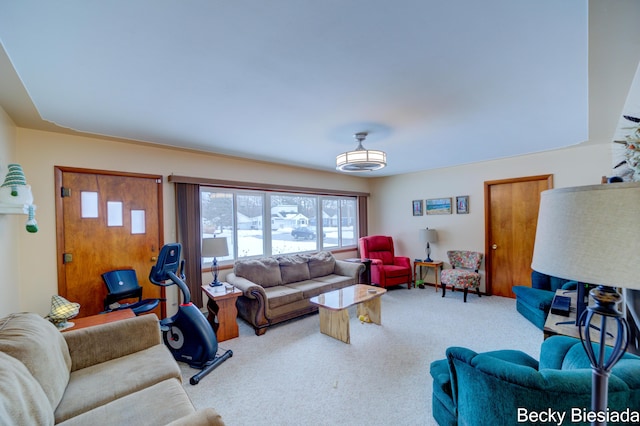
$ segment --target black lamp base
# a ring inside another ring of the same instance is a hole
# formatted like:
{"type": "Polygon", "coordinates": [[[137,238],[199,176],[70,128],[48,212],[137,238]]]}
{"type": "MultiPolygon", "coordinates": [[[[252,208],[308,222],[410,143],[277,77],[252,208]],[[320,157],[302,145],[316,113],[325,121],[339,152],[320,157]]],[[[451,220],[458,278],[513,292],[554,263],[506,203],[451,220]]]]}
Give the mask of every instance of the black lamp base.
{"type": "MultiPolygon", "coordinates": [[[[592,388],[591,409],[595,412],[603,412],[607,410],[608,400],[608,382],[611,369],[624,354],[629,342],[629,331],[627,323],[621,312],[616,309],[616,304],[622,299],[615,289],[605,286],[600,286],[590,291],[591,298],[596,302],[593,306],[589,306],[583,313],[584,321],[580,321],[579,332],[583,347],[590,361],[592,369],[592,388]],[[614,346],[606,359],[604,355],[605,340],[608,334],[607,329],[607,320],[612,321],[617,330],[614,346]],[[597,353],[592,343],[589,330],[595,327],[592,323],[596,316],[600,318],[600,333],[597,353]]],[[[606,426],[606,422],[596,421],[592,425],[606,426]]]]}

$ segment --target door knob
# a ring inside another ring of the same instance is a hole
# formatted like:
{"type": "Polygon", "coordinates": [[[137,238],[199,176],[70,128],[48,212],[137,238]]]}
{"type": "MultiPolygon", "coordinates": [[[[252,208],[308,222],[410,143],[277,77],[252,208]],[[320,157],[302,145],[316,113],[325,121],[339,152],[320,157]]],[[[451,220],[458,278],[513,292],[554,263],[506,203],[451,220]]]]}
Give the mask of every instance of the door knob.
{"type": "Polygon", "coordinates": [[[491,248],[494,250],[496,250],[498,246],[496,245],[498,244],[493,244],[491,248]]]}
{"type": "Polygon", "coordinates": [[[150,260],[155,262],[156,260],[157,262],[157,257],[156,256],[152,256],[150,260]]]}

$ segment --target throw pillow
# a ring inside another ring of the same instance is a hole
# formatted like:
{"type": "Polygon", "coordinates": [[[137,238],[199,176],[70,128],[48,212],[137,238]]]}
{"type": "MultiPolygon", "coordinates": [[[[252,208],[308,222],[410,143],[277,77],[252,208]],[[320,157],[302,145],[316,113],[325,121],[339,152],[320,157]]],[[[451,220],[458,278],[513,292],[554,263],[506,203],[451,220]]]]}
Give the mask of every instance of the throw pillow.
{"type": "Polygon", "coordinates": [[[67,344],[62,334],[53,324],[34,313],[14,313],[0,320],[0,351],[20,360],[39,383],[49,400],[52,409],[56,408],[61,400],[69,380],[71,367],[71,360],[67,344]]]}
{"type": "Polygon", "coordinates": [[[31,374],[24,364],[18,360],[0,351],[0,417],[2,424],[21,425],[54,425],[54,412],[44,391],[38,382],[31,374]]]}
{"type": "Polygon", "coordinates": [[[327,251],[323,251],[315,254],[308,255],[308,263],[310,278],[319,277],[329,275],[334,273],[335,265],[335,259],[331,253],[327,251]]]}
{"type": "Polygon", "coordinates": [[[310,273],[307,261],[308,259],[302,256],[296,255],[289,256],[282,256],[277,258],[278,262],[279,262],[282,279],[283,284],[307,280],[310,279],[310,273]]]}
{"type": "Polygon", "coordinates": [[[269,257],[264,257],[266,258],[238,261],[234,264],[234,272],[237,277],[242,277],[263,287],[269,287],[282,285],[282,279],[279,264],[276,259],[269,257]]]}

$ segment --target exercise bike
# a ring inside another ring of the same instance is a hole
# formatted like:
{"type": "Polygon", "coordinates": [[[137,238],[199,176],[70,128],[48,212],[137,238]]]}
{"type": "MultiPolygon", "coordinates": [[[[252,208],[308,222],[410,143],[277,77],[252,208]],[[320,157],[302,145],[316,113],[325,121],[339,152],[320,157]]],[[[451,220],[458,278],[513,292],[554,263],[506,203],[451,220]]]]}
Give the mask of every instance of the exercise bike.
{"type": "Polygon", "coordinates": [[[234,354],[230,349],[217,357],[218,345],[216,336],[211,326],[203,314],[190,300],[190,292],[184,280],[184,260],[180,261],[181,244],[177,243],[171,243],[163,246],[159,254],[156,265],[151,268],[149,279],[154,284],[166,287],[176,284],[182,292],[183,300],[174,316],[161,320],[160,325],[163,335],[163,340],[177,361],[185,362],[193,368],[202,370],[190,378],[190,384],[197,385],[200,380],[234,354]]]}

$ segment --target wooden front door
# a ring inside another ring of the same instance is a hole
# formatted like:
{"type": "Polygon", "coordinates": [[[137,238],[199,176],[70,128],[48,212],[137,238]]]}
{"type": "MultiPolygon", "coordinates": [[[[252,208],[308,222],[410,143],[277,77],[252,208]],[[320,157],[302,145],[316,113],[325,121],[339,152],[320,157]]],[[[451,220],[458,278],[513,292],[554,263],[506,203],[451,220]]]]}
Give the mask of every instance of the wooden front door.
{"type": "Polygon", "coordinates": [[[540,196],[541,191],[553,188],[553,180],[552,175],[542,175],[529,177],[485,182],[486,258],[485,265],[487,273],[486,278],[486,288],[488,294],[507,297],[515,297],[511,289],[513,285],[530,285],[531,264],[535,240],[540,196]]]}
{"type": "MultiPolygon", "coordinates": [[[[104,310],[103,302],[107,293],[106,286],[101,276],[105,272],[116,269],[133,268],[136,272],[139,284],[143,287],[143,298],[159,298],[164,294],[164,289],[151,283],[147,277],[163,243],[162,232],[162,176],[55,167],[56,191],[56,210],[58,273],[58,293],[72,302],[77,302],[81,305],[79,317],[94,315],[104,310]]],[[[166,315],[164,302],[156,312],[159,317],[166,315]]]]}

